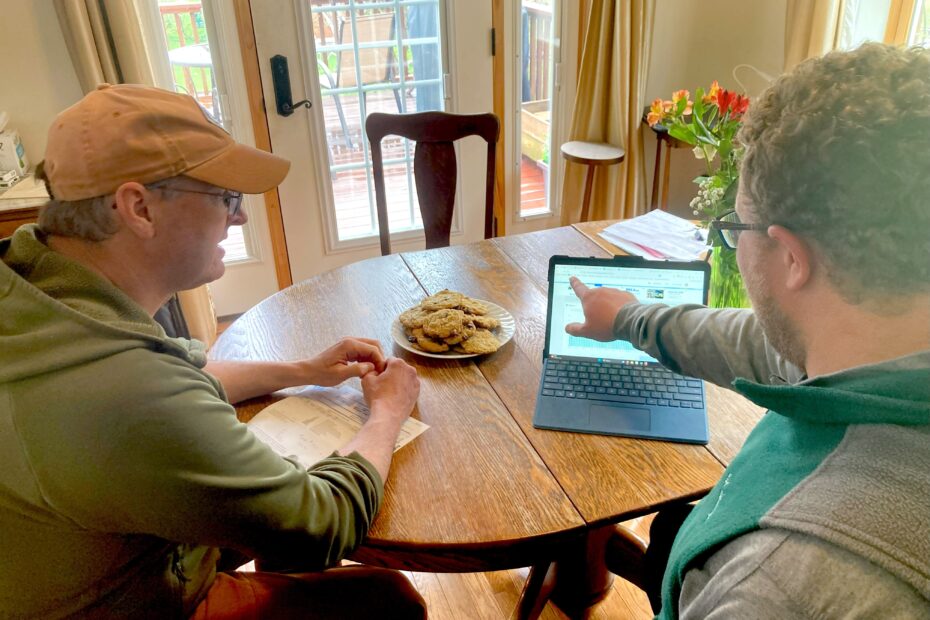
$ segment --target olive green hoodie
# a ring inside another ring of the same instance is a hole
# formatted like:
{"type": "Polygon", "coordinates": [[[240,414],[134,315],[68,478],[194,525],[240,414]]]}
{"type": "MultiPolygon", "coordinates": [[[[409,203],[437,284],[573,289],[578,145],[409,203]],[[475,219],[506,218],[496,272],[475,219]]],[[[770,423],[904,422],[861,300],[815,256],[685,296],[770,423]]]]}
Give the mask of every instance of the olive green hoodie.
{"type": "Polygon", "coordinates": [[[382,481],[373,466],[357,454],[325,459],[307,471],[270,450],[239,422],[218,381],[202,370],[206,360],[203,343],[166,337],[162,328],[122,291],[91,271],[48,249],[36,228],[28,225],[0,243],[0,559],[0,617],[122,616],[181,617],[190,614],[213,581],[220,546],[307,570],[320,569],[333,564],[360,544],[379,506],[383,492],[382,481]]]}

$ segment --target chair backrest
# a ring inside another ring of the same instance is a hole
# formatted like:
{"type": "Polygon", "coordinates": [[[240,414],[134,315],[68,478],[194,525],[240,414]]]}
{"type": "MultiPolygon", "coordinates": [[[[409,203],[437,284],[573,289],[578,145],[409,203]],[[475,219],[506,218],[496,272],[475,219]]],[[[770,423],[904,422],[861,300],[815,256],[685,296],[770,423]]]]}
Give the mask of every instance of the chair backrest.
{"type": "MultiPolygon", "coordinates": [[[[384,46],[358,49],[358,66],[362,85],[390,82],[396,77],[396,61],[394,51],[396,46],[395,29],[395,17],[393,12],[356,17],[355,29],[359,44],[382,42],[384,46]]],[[[356,72],[356,56],[354,50],[341,50],[338,56],[338,66],[337,79],[339,88],[358,86],[358,76],[356,72]]],[[[340,23],[339,44],[350,44],[354,41],[351,21],[346,20],[340,23]]]]}
{"type": "Polygon", "coordinates": [[[370,145],[377,206],[378,220],[382,255],[391,254],[381,143],[385,135],[395,135],[415,141],[414,174],[420,210],[424,226],[427,249],[449,246],[457,175],[457,164],[453,142],[466,136],[477,135],[487,141],[487,159],[484,238],[490,238],[495,234],[493,209],[496,146],[500,133],[499,121],[493,113],[461,115],[441,112],[424,112],[409,114],[371,113],[366,120],[366,131],[370,145]]]}

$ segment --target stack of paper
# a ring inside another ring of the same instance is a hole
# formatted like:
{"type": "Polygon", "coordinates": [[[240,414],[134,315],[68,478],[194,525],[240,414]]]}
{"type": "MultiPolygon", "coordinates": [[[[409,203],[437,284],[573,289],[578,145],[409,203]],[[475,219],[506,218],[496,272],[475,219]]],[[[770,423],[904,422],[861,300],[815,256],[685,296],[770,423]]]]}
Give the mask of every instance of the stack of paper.
{"type": "Polygon", "coordinates": [[[644,215],[616,223],[604,229],[600,236],[632,255],[640,256],[652,260],[691,260],[702,259],[708,249],[705,232],[688,220],[670,214],[664,211],[656,209],[644,215]]]}
{"type": "MultiPolygon", "coordinates": [[[[348,386],[336,388],[316,388],[299,397],[288,397],[267,407],[249,421],[248,426],[255,435],[280,455],[294,459],[306,468],[327,457],[352,439],[367,419],[370,412],[361,392],[348,386]]],[[[395,446],[395,452],[427,429],[428,425],[413,418],[408,418],[403,425],[395,446]]]]}

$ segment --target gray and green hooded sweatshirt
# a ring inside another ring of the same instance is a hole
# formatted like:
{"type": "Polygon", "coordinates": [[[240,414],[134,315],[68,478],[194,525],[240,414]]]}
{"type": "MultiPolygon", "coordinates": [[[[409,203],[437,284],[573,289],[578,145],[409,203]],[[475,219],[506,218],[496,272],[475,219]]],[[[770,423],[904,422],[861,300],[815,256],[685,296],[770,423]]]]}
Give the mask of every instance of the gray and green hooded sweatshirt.
{"type": "Polygon", "coordinates": [[[930,351],[810,379],[771,348],[752,311],[632,304],[618,313],[614,332],[678,372],[729,387],[768,410],[711,492],[697,505],[676,536],[663,583],[661,618],[930,618],[930,351]]]}
{"type": "Polygon", "coordinates": [[[0,617],[187,617],[213,583],[220,546],[295,568],[314,571],[334,564],[361,542],[382,500],[382,481],[373,466],[357,454],[325,459],[308,470],[265,447],[237,418],[218,381],[202,369],[207,360],[201,342],[167,338],[160,326],[118,288],[78,264],[48,249],[34,226],[26,226],[0,244],[0,617]]]}

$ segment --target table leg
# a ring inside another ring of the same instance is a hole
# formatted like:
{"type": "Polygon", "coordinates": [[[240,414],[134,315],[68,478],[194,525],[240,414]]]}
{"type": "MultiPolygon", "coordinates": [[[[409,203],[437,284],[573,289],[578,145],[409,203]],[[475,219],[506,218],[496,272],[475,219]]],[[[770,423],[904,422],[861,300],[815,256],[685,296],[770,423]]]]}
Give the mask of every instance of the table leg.
{"type": "Polygon", "coordinates": [[[661,209],[668,211],[668,198],[670,174],[670,161],[672,146],[671,142],[666,146],[664,172],[662,196],[662,202],[661,209]]]}
{"type": "Polygon", "coordinates": [[[654,171],[652,184],[652,188],[650,204],[650,210],[653,210],[657,208],[659,203],[659,187],[660,177],[661,157],[663,142],[661,136],[657,134],[656,138],[656,149],[654,171]]]}
{"type": "Polygon", "coordinates": [[[571,550],[554,565],[554,578],[555,582],[551,598],[552,602],[571,618],[584,617],[586,610],[599,602],[606,597],[612,584],[614,577],[607,569],[605,558],[608,541],[614,533],[614,525],[609,525],[590,530],[583,539],[583,543],[571,550]]]}
{"type": "Polygon", "coordinates": [[[589,221],[589,208],[596,166],[590,164],[586,175],[585,188],[583,200],[583,204],[581,214],[581,221],[589,221]]]}
{"type": "Polygon", "coordinates": [[[540,615],[550,597],[554,584],[554,563],[545,563],[531,567],[517,606],[512,616],[512,620],[536,620],[540,615]]]}

